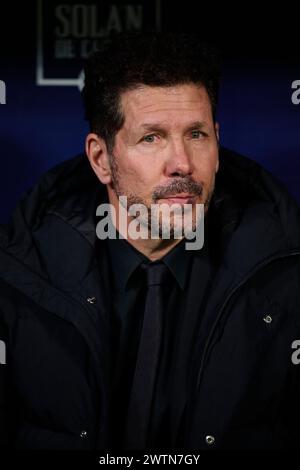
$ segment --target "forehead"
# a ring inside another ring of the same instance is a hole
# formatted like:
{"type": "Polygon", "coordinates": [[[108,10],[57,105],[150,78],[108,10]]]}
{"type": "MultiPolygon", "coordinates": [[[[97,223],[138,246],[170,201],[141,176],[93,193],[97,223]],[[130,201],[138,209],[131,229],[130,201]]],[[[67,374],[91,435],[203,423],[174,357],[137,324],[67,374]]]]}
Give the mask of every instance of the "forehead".
{"type": "Polygon", "coordinates": [[[172,123],[184,124],[190,120],[198,121],[212,121],[211,102],[204,86],[192,84],[184,84],[170,87],[159,87],[141,86],[132,90],[127,90],[121,94],[121,105],[125,120],[124,127],[138,127],[144,123],[159,122],[167,124],[172,123]]]}

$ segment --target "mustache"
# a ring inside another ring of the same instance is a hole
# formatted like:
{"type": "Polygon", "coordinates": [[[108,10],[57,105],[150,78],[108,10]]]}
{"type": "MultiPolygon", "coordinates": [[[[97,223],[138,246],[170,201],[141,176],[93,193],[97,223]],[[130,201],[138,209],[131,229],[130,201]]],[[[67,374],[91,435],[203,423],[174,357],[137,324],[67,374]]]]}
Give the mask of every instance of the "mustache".
{"type": "Polygon", "coordinates": [[[154,201],[163,198],[167,196],[169,197],[181,193],[188,193],[195,196],[201,196],[203,191],[203,184],[196,182],[190,178],[186,177],[187,178],[176,179],[166,186],[156,186],[152,194],[154,201]]]}

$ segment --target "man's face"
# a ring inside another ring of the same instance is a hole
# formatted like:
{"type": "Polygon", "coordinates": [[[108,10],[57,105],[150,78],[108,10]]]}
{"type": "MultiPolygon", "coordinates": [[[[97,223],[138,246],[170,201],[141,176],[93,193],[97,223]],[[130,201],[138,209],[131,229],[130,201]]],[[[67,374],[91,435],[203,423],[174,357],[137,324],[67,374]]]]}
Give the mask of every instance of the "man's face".
{"type": "Polygon", "coordinates": [[[128,196],[128,207],[135,203],[145,204],[149,210],[151,204],[172,203],[187,204],[205,204],[206,213],[214,189],[215,175],[218,168],[218,148],[217,131],[213,120],[210,101],[205,88],[194,84],[185,84],[171,87],[154,87],[144,86],[122,93],[121,98],[121,105],[125,120],[123,127],[116,135],[113,153],[110,157],[112,174],[112,182],[108,191],[114,191],[117,196],[128,196]]]}

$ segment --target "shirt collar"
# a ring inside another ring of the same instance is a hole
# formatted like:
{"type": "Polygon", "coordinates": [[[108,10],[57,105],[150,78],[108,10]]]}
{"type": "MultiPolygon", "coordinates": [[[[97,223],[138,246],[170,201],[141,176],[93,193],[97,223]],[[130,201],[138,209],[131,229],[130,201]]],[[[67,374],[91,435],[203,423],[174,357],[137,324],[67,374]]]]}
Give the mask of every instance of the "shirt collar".
{"type": "MultiPolygon", "coordinates": [[[[136,249],[124,238],[117,238],[115,239],[107,239],[109,255],[111,261],[112,273],[115,287],[119,290],[125,291],[128,281],[141,263],[151,263],[151,261],[144,255],[136,249]]],[[[206,245],[200,250],[186,250],[185,245],[187,239],[183,239],[169,252],[159,260],[166,264],[182,290],[184,290],[186,286],[191,268],[191,259],[193,255],[205,257],[207,252],[206,245]]]]}
{"type": "Polygon", "coordinates": [[[108,248],[109,257],[111,262],[112,273],[115,287],[119,290],[125,290],[128,281],[134,272],[142,262],[149,262],[148,258],[141,253],[132,246],[126,239],[122,238],[117,238],[115,239],[108,239],[106,240],[108,248]]]}
{"type": "Polygon", "coordinates": [[[161,259],[168,267],[172,273],[179,285],[182,290],[185,288],[190,270],[191,262],[191,251],[185,249],[186,240],[183,239],[169,252],[161,259]]]}

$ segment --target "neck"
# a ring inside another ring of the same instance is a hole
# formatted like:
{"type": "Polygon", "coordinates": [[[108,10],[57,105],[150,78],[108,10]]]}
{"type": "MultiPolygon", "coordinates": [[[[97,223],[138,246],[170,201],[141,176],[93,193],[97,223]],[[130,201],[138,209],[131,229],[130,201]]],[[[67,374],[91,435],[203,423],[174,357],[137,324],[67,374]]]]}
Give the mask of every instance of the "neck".
{"type": "Polygon", "coordinates": [[[182,239],[174,239],[170,240],[162,239],[158,239],[154,240],[150,239],[145,240],[143,239],[133,239],[127,237],[127,241],[136,249],[143,254],[149,259],[153,261],[159,260],[175,247],[182,239]]]}

